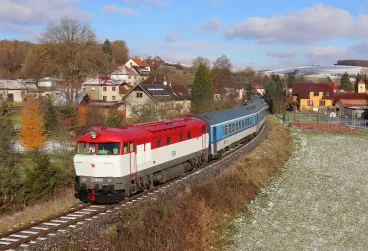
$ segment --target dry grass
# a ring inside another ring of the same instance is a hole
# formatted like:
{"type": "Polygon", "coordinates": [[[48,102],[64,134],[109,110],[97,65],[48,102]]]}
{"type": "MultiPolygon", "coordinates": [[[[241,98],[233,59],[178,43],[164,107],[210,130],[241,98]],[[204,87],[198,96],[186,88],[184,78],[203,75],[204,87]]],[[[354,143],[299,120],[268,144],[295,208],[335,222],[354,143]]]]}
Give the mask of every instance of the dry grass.
{"type": "Polygon", "coordinates": [[[41,219],[62,211],[66,209],[79,201],[74,198],[74,189],[67,189],[62,193],[57,195],[54,199],[38,204],[26,207],[25,209],[16,213],[0,215],[0,232],[3,232],[17,226],[31,222],[31,221],[41,219]]]}
{"type": "MultiPolygon", "coordinates": [[[[269,179],[274,176],[277,169],[283,167],[285,161],[289,154],[291,147],[291,140],[288,129],[281,125],[279,121],[269,117],[268,122],[270,126],[269,136],[261,145],[250,154],[238,160],[231,168],[223,170],[216,178],[207,180],[200,184],[188,187],[181,193],[172,198],[160,201],[146,208],[138,209],[124,213],[117,225],[112,227],[104,235],[98,238],[99,242],[91,244],[91,248],[96,244],[107,246],[109,250],[201,250],[220,249],[228,242],[227,230],[233,218],[246,207],[246,204],[269,179]]],[[[87,246],[76,243],[75,249],[87,246]]]]}

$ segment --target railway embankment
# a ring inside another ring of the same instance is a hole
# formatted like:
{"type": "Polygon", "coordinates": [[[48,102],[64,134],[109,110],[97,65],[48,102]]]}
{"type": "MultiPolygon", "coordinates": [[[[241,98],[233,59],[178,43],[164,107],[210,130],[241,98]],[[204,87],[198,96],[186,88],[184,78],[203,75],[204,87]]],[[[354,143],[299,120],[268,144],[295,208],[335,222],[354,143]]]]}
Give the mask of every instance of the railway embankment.
{"type": "Polygon", "coordinates": [[[295,132],[295,138],[299,145],[280,174],[269,186],[263,188],[252,202],[247,212],[233,222],[232,229],[236,233],[232,239],[232,244],[226,250],[367,250],[368,244],[367,234],[368,228],[367,219],[368,201],[367,134],[295,132]]]}
{"type": "Polygon", "coordinates": [[[229,238],[225,233],[235,216],[246,210],[247,204],[268,181],[276,174],[277,170],[283,166],[290,153],[291,143],[289,128],[283,126],[278,119],[268,118],[267,132],[255,144],[259,147],[255,148],[251,146],[243,148],[228,157],[214,168],[208,168],[195,175],[160,192],[151,196],[149,200],[140,200],[114,210],[114,214],[102,217],[94,222],[84,224],[83,229],[72,231],[68,234],[50,241],[45,247],[54,247],[78,250],[84,249],[91,250],[201,250],[218,249],[226,245],[229,238]]]}

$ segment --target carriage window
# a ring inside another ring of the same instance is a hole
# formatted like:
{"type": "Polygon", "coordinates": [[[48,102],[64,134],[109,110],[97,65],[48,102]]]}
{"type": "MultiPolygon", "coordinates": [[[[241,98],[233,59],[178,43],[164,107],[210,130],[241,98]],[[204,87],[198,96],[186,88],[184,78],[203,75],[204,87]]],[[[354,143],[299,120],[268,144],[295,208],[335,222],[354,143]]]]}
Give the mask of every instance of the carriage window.
{"type": "Polygon", "coordinates": [[[236,131],[235,130],[235,123],[233,123],[232,126],[232,132],[236,131]]]}
{"type": "Polygon", "coordinates": [[[183,134],[180,134],[180,142],[183,141],[183,134]]]}
{"type": "Polygon", "coordinates": [[[250,126],[252,123],[252,118],[250,118],[250,126]]]}
{"type": "Polygon", "coordinates": [[[245,122],[246,121],[242,120],[242,128],[246,127],[245,126],[245,122]]]}
{"type": "Polygon", "coordinates": [[[98,154],[101,155],[118,155],[120,152],[120,143],[118,142],[114,143],[98,143],[98,154]]]}
{"type": "Polygon", "coordinates": [[[132,142],[130,142],[130,152],[134,152],[134,143],[132,142]]]}
{"type": "Polygon", "coordinates": [[[124,154],[128,153],[128,143],[124,143],[124,154]]]}
{"type": "Polygon", "coordinates": [[[90,143],[80,142],[78,143],[77,152],[79,154],[91,155],[95,154],[96,146],[96,144],[94,143],[90,143]]]}
{"type": "Polygon", "coordinates": [[[157,142],[157,147],[161,147],[161,139],[158,139],[157,142]]]}
{"type": "Polygon", "coordinates": [[[167,137],[167,145],[170,145],[170,141],[171,141],[170,137],[167,137]]]}
{"type": "Polygon", "coordinates": [[[228,133],[228,125],[225,125],[225,135],[229,134],[228,133]]]}
{"type": "Polygon", "coordinates": [[[239,129],[239,125],[237,121],[236,126],[236,131],[240,130],[239,129]]]}
{"type": "Polygon", "coordinates": [[[191,139],[191,133],[189,131],[188,133],[187,136],[188,134],[188,139],[191,139]]]}

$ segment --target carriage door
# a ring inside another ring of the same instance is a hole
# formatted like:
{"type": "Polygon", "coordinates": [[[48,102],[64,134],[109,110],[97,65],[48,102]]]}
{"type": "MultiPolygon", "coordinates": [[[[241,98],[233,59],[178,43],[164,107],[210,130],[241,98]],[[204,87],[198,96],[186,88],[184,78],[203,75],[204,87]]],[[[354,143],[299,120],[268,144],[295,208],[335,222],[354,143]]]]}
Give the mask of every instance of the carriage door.
{"type": "Polygon", "coordinates": [[[217,132],[216,127],[213,127],[213,140],[214,152],[212,153],[216,153],[217,151],[217,132]]]}

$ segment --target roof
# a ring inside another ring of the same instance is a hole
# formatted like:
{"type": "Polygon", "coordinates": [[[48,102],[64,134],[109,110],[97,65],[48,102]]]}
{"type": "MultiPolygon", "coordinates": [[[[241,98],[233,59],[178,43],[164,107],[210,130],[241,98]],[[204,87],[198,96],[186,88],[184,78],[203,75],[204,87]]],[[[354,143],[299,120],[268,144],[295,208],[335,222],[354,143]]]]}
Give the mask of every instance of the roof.
{"type": "Polygon", "coordinates": [[[98,78],[91,79],[83,83],[82,85],[86,85],[103,86],[120,86],[121,84],[122,83],[118,82],[112,80],[108,77],[96,77],[98,78]]]}
{"type": "Polygon", "coordinates": [[[150,75],[150,71],[147,69],[143,67],[139,66],[132,66],[132,67],[136,73],[137,74],[143,76],[148,76],[150,75]]]}
{"type": "Polygon", "coordinates": [[[368,99],[368,93],[364,93],[346,92],[337,92],[339,93],[334,93],[333,100],[334,103],[337,103],[339,99],[348,99],[363,100],[368,99]]]}
{"type": "Polygon", "coordinates": [[[150,65],[146,62],[145,61],[138,58],[131,58],[138,66],[145,67],[150,67],[150,65]]]}
{"type": "MultiPolygon", "coordinates": [[[[53,105],[56,106],[66,106],[68,105],[68,101],[66,95],[68,94],[64,91],[52,91],[53,99],[53,105]]],[[[85,97],[89,95],[88,94],[80,92],[76,93],[78,94],[74,94],[74,99],[73,97],[74,101],[76,97],[77,100],[79,105],[85,97]]]]}
{"type": "Polygon", "coordinates": [[[333,94],[334,96],[334,91],[332,87],[331,87],[329,83],[296,83],[292,85],[292,89],[293,95],[295,94],[299,94],[299,98],[302,99],[309,99],[310,97],[309,92],[323,92],[323,99],[332,99],[333,94]],[[326,92],[330,92],[329,96],[326,96],[326,92]]]}
{"type": "Polygon", "coordinates": [[[202,113],[195,116],[203,119],[212,125],[212,126],[218,124],[245,116],[255,113],[259,111],[266,106],[262,99],[256,95],[252,95],[252,102],[246,105],[238,107],[222,110],[211,112],[202,113]]]}
{"type": "Polygon", "coordinates": [[[357,83],[360,84],[366,84],[364,80],[362,79],[357,83]]]}
{"type": "Polygon", "coordinates": [[[335,90],[337,90],[339,87],[336,83],[332,82],[331,83],[327,83],[335,90]]]}
{"type": "Polygon", "coordinates": [[[255,83],[254,84],[253,82],[252,87],[258,89],[263,89],[263,86],[259,84],[255,83]]]}
{"type": "Polygon", "coordinates": [[[119,67],[117,67],[119,68],[110,74],[113,75],[126,75],[139,76],[139,74],[138,74],[127,67],[128,66],[123,65],[119,67]]]}
{"type": "Polygon", "coordinates": [[[26,83],[20,80],[0,80],[0,89],[5,90],[29,90],[36,91],[38,90],[36,85],[31,83],[26,83]]]}
{"type": "Polygon", "coordinates": [[[368,99],[339,99],[345,108],[346,107],[368,107],[368,99]]]}

